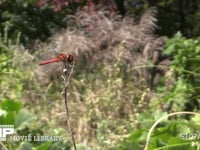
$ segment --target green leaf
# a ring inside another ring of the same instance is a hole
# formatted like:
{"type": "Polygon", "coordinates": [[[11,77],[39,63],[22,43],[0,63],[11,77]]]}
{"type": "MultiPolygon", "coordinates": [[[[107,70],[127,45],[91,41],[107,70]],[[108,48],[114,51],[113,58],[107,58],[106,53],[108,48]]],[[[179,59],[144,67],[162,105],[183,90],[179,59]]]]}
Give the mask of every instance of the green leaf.
{"type": "Polygon", "coordinates": [[[0,109],[0,118],[1,116],[5,117],[7,115],[7,111],[6,111],[2,109],[0,109]]]}
{"type": "Polygon", "coordinates": [[[129,141],[126,141],[122,143],[117,149],[118,150],[142,150],[144,149],[137,144],[137,143],[129,141]]]}
{"type": "Polygon", "coordinates": [[[27,110],[20,110],[16,117],[15,122],[15,126],[17,129],[21,129],[27,126],[31,123],[34,118],[27,110]]]}
{"type": "Polygon", "coordinates": [[[197,149],[191,146],[191,142],[186,142],[188,143],[180,143],[169,145],[164,146],[154,149],[155,150],[195,150],[197,149]]]}
{"type": "Polygon", "coordinates": [[[14,123],[15,113],[11,111],[10,110],[7,114],[7,115],[4,119],[4,124],[8,124],[13,125],[14,123]]]}
{"type": "Polygon", "coordinates": [[[133,132],[129,138],[131,140],[135,141],[139,140],[142,135],[144,131],[141,129],[142,130],[137,130],[133,132]]]}
{"type": "Polygon", "coordinates": [[[53,143],[48,150],[70,150],[71,144],[70,146],[69,142],[58,141],[58,142],[53,143]]]}
{"type": "Polygon", "coordinates": [[[32,144],[28,142],[22,142],[19,147],[18,150],[32,150],[32,144]]]}
{"type": "Polygon", "coordinates": [[[179,143],[183,143],[185,141],[181,140],[182,139],[178,136],[176,137],[170,137],[168,141],[168,144],[171,145],[179,143]]]}
{"type": "MultiPolygon", "coordinates": [[[[154,120],[157,120],[164,116],[168,115],[167,114],[166,112],[161,112],[160,110],[156,110],[154,114],[154,120]]],[[[165,120],[162,121],[166,121],[167,120],[167,116],[165,120]]]]}
{"type": "Polygon", "coordinates": [[[193,122],[200,123],[200,115],[194,115],[196,116],[192,117],[192,119],[191,119],[193,122]]]}
{"type": "Polygon", "coordinates": [[[19,111],[21,109],[21,105],[22,105],[20,101],[11,100],[7,99],[4,99],[1,104],[1,108],[8,111],[19,111]]]}
{"type": "Polygon", "coordinates": [[[46,142],[42,144],[37,147],[36,150],[48,150],[51,145],[51,142],[46,142]]]}

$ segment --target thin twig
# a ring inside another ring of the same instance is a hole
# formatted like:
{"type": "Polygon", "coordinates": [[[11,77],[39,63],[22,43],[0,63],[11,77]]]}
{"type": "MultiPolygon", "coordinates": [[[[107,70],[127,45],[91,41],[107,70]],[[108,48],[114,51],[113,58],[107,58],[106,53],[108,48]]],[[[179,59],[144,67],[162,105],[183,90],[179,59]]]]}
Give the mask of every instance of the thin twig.
{"type": "Polygon", "coordinates": [[[4,144],[0,141],[0,145],[2,146],[4,150],[8,150],[4,144]]]}
{"type": "MultiPolygon", "coordinates": [[[[67,89],[69,82],[69,81],[73,72],[73,70],[75,62],[73,62],[72,66],[70,68],[70,72],[66,72],[68,73],[66,75],[67,79],[66,81],[65,74],[63,74],[63,77],[62,75],[64,82],[65,80],[64,84],[64,87],[62,92],[64,95],[65,89],[66,87],[67,89]]],[[[64,69],[66,69],[66,67],[68,66],[64,65],[64,69]]]]}
{"type": "Polygon", "coordinates": [[[147,150],[149,143],[151,134],[156,126],[163,120],[166,118],[168,118],[168,117],[180,114],[184,114],[195,115],[200,115],[200,113],[190,112],[175,112],[173,113],[168,114],[164,116],[163,116],[160,118],[153,124],[148,133],[145,146],[144,150],[147,150]]]}
{"type": "MultiPolygon", "coordinates": [[[[63,91],[64,97],[66,110],[67,118],[67,125],[70,131],[71,136],[73,144],[74,150],[77,150],[76,145],[74,134],[72,129],[69,117],[70,116],[69,113],[68,103],[67,94],[67,90],[69,82],[69,80],[72,74],[73,70],[74,63],[73,61],[73,66],[71,67],[69,73],[68,71],[66,75],[67,79],[67,81],[65,77],[64,78],[64,87],[62,93],[63,91]]],[[[68,69],[66,65],[64,65],[64,69],[68,69]]]]}

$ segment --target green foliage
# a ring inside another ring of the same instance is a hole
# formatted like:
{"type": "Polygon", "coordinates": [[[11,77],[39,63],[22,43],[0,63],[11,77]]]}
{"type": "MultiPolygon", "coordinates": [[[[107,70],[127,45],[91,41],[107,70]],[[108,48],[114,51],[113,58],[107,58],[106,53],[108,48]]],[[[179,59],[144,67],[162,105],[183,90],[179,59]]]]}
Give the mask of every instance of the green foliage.
{"type": "Polygon", "coordinates": [[[182,36],[180,33],[177,33],[174,37],[174,38],[168,40],[166,46],[165,54],[167,54],[173,56],[173,64],[172,68],[176,70],[179,76],[182,74],[184,78],[185,76],[187,80],[187,76],[198,75],[199,68],[198,65],[200,62],[199,57],[200,59],[200,40],[199,38],[195,39],[187,39],[183,37],[182,36]]]}
{"type": "Polygon", "coordinates": [[[8,29],[8,36],[13,39],[11,40],[16,40],[15,38],[19,32],[22,34],[20,41],[27,45],[31,45],[32,42],[37,39],[44,41],[45,40],[55,31],[59,30],[67,25],[62,21],[64,17],[66,14],[66,10],[63,10],[60,12],[55,13],[53,9],[54,8],[49,7],[39,8],[37,5],[37,0],[14,0],[16,1],[10,0],[5,0],[7,1],[3,1],[0,5],[0,29],[1,29],[0,33],[3,33],[2,28],[3,30],[6,26],[8,29]]]}
{"type": "Polygon", "coordinates": [[[175,79],[174,87],[170,92],[172,93],[169,93],[168,97],[170,97],[172,101],[177,102],[177,100],[180,105],[182,103],[181,107],[182,109],[191,110],[199,109],[200,99],[199,100],[200,96],[199,90],[200,86],[200,66],[199,68],[200,60],[200,38],[192,39],[187,39],[183,37],[180,33],[178,33],[171,39],[167,40],[165,54],[172,56],[172,61],[171,70],[174,74],[173,76],[175,79]]]}
{"type": "Polygon", "coordinates": [[[17,99],[21,97],[22,88],[22,84],[20,80],[20,77],[24,76],[24,75],[17,66],[14,65],[12,60],[13,58],[14,53],[13,50],[16,50],[17,46],[17,43],[13,44],[9,38],[8,37],[7,33],[7,29],[5,28],[3,36],[0,36],[0,58],[0,77],[1,75],[0,88],[1,92],[0,96],[1,98],[4,97],[11,99],[17,99]],[[14,80],[9,80],[12,79],[14,80]]]}
{"type": "MultiPolygon", "coordinates": [[[[99,65],[99,67],[92,70],[92,72],[88,72],[84,70],[78,75],[72,79],[69,90],[69,107],[72,112],[72,124],[75,124],[74,128],[79,130],[81,138],[84,137],[84,141],[85,140],[91,141],[85,149],[89,148],[94,149],[108,149],[114,145],[123,137],[127,135],[134,127],[137,123],[137,120],[135,118],[135,113],[139,113],[145,111],[146,106],[148,102],[146,100],[146,96],[148,92],[148,89],[145,84],[141,84],[142,81],[134,81],[131,68],[126,70],[122,60],[122,55],[123,47],[121,46],[118,51],[118,60],[113,64],[107,64],[99,65]],[[78,123],[76,118],[79,118],[78,123]]],[[[55,120],[62,121],[59,119],[55,118],[55,120]]]]}
{"type": "MultiPolygon", "coordinates": [[[[150,143],[148,147],[148,150],[167,150],[165,149],[172,150],[179,150],[177,149],[183,150],[181,149],[188,150],[196,150],[198,146],[198,144],[195,146],[191,146],[195,143],[200,141],[199,132],[200,126],[199,126],[197,121],[193,122],[188,121],[179,118],[177,121],[169,120],[160,123],[157,127],[153,132],[150,139],[150,143]]],[[[134,149],[135,150],[140,150],[144,148],[148,130],[146,129],[149,129],[152,122],[148,122],[148,128],[141,123],[140,129],[138,129],[132,132],[129,137],[124,139],[115,149],[124,150],[134,149]]],[[[156,120],[150,117],[151,121],[155,122],[156,120]]]]}
{"type": "Polygon", "coordinates": [[[1,106],[0,104],[1,112],[2,112],[0,118],[0,124],[5,124],[5,125],[9,124],[13,124],[15,123],[15,119],[17,114],[21,108],[21,104],[20,102],[7,99],[5,99],[1,101],[1,106]]]}
{"type": "MultiPolygon", "coordinates": [[[[154,97],[151,102],[150,107],[146,113],[138,114],[136,119],[139,123],[139,127],[134,130],[128,138],[126,138],[116,147],[113,149],[117,149],[130,150],[128,149],[140,150],[144,148],[145,143],[148,132],[152,124],[165,114],[166,116],[166,110],[170,112],[186,110],[195,111],[199,111],[200,101],[199,97],[200,95],[199,91],[200,79],[200,70],[199,66],[200,62],[200,38],[192,39],[187,39],[183,37],[179,32],[172,38],[167,40],[165,48],[164,54],[172,58],[172,62],[168,72],[165,77],[165,86],[159,86],[157,90],[158,98],[154,97]],[[169,79],[174,82],[167,82],[169,79]]],[[[154,129],[150,139],[148,150],[167,150],[194,150],[199,148],[199,139],[200,141],[199,132],[200,127],[199,124],[199,116],[197,115],[193,117],[186,117],[187,119],[178,117],[174,118],[170,118],[162,122],[154,129]]]]}
{"type": "MultiPolygon", "coordinates": [[[[168,112],[187,110],[195,111],[199,109],[200,102],[199,98],[200,72],[200,39],[186,39],[179,33],[172,38],[167,40],[165,54],[172,58],[172,64],[164,80],[167,85],[167,80],[172,78],[174,82],[165,87],[160,86],[156,92],[150,91],[141,75],[133,75],[131,70],[138,71],[139,70],[125,66],[121,59],[121,54],[117,55],[118,60],[114,63],[108,61],[89,72],[85,64],[83,64],[84,68],[77,68],[75,76],[70,85],[68,92],[72,124],[75,130],[77,139],[82,149],[108,149],[127,150],[131,149],[138,150],[143,150],[148,132],[153,123],[168,112]]],[[[33,71],[36,67],[28,53],[24,52],[19,43],[20,40],[29,45],[31,41],[37,39],[44,40],[58,28],[65,26],[61,20],[66,14],[68,9],[56,14],[51,7],[47,6],[39,9],[36,5],[36,0],[25,1],[23,0],[13,1],[7,0],[0,3],[0,26],[1,30],[0,45],[0,74],[1,78],[0,85],[0,97],[1,101],[0,108],[0,124],[14,124],[16,129],[16,135],[50,135],[54,134],[64,137],[63,141],[55,142],[30,142],[26,141],[12,142],[10,141],[5,144],[10,149],[29,150],[33,149],[40,150],[68,150],[71,146],[68,140],[66,125],[66,117],[60,91],[63,84],[53,81],[45,85],[38,84],[33,71]]],[[[197,149],[200,140],[194,136],[190,138],[189,135],[195,135],[200,129],[198,124],[200,119],[198,115],[190,118],[173,117],[169,118],[162,122],[154,129],[150,139],[149,150],[157,149],[184,150],[190,150],[197,149]]],[[[162,30],[162,33],[173,34],[181,24],[177,23],[176,17],[171,14],[166,14],[162,7],[175,8],[180,5],[173,0],[166,1],[158,1],[156,5],[159,5],[159,22],[166,31],[162,30]]],[[[195,35],[198,33],[198,20],[199,12],[195,10],[195,14],[191,16],[196,22],[191,32],[195,35]]],[[[110,48],[116,49],[117,52],[128,47],[118,48],[114,41],[110,48]]],[[[109,52],[101,51],[106,54],[99,60],[103,61],[105,56],[112,57],[109,52]]],[[[96,41],[100,42],[101,34],[98,36],[94,36],[96,41]]],[[[128,32],[124,32],[118,42],[126,36],[128,32]]],[[[80,39],[80,47],[86,46],[80,39]]],[[[186,20],[191,23],[192,21],[186,15],[186,20]]],[[[148,8],[147,3],[145,3],[143,9],[148,8]]],[[[85,59],[92,65],[91,60],[85,59]]],[[[145,42],[142,40],[136,41],[136,45],[140,41],[145,42]]],[[[148,5],[154,5],[150,1],[148,5]]],[[[190,5],[190,9],[195,7],[190,5]]],[[[104,27],[100,21],[100,26],[104,27]]],[[[125,28],[120,25],[120,29],[125,28]]],[[[87,42],[89,38],[85,36],[87,42]]],[[[126,42],[131,39],[128,37],[126,42]]],[[[146,35],[145,37],[140,39],[146,39],[146,35]]],[[[143,61],[140,57],[139,61],[143,61]]]]}
{"type": "Polygon", "coordinates": [[[49,141],[45,142],[35,145],[33,143],[27,142],[21,142],[19,148],[18,146],[18,150],[33,150],[31,149],[40,150],[70,150],[70,144],[67,142],[47,142],[49,141]]]}
{"type": "Polygon", "coordinates": [[[16,117],[15,124],[15,126],[18,130],[23,129],[29,125],[33,119],[34,119],[36,118],[32,116],[27,110],[22,110],[24,111],[19,111],[19,112],[16,117]]]}
{"type": "MultiPolygon", "coordinates": [[[[39,135],[43,135],[44,133],[40,126],[37,126],[36,122],[37,116],[31,114],[24,106],[27,105],[25,97],[26,92],[25,83],[25,79],[32,83],[29,70],[30,70],[30,66],[27,65],[27,61],[17,57],[21,54],[19,51],[19,45],[12,43],[10,39],[7,35],[6,31],[0,39],[0,61],[1,59],[0,68],[0,74],[1,78],[0,83],[0,88],[1,92],[0,97],[0,125],[14,125],[14,129],[15,131],[14,136],[25,136],[32,135],[30,136],[39,135]],[[24,66],[27,66],[27,70],[25,70],[24,66]]],[[[32,141],[28,142],[22,140],[18,141],[8,140],[4,143],[8,149],[29,150],[27,149],[33,150],[31,149],[54,150],[54,149],[61,150],[69,150],[71,145],[67,142],[62,141],[54,142],[38,142],[32,141]]],[[[25,54],[27,53],[23,52],[25,58],[29,55],[25,56],[25,54]]],[[[27,60],[30,61],[30,59],[27,60]]]]}
{"type": "Polygon", "coordinates": [[[164,0],[159,0],[155,2],[150,2],[148,3],[152,6],[156,6],[158,9],[158,24],[161,28],[159,29],[159,33],[170,36],[173,36],[177,31],[181,31],[182,34],[187,37],[198,36],[199,34],[199,15],[199,10],[198,1],[194,1],[186,0],[183,1],[171,0],[162,1],[164,0]]]}
{"type": "Polygon", "coordinates": [[[200,32],[199,28],[200,26],[200,19],[199,2],[197,1],[186,0],[182,1],[176,0],[167,0],[163,1],[163,0],[150,1],[130,0],[124,0],[129,4],[126,7],[128,12],[135,15],[142,14],[143,11],[150,7],[156,7],[158,11],[157,15],[158,21],[157,25],[160,27],[156,31],[161,35],[165,35],[171,37],[178,31],[181,31],[182,34],[187,37],[195,37],[199,36],[200,32]]]}
{"type": "MultiPolygon", "coordinates": [[[[7,99],[3,99],[2,101],[1,99],[0,110],[0,124],[3,125],[14,125],[15,132],[15,136],[25,136],[29,135],[32,136],[39,135],[43,135],[43,131],[41,129],[37,129],[35,126],[31,127],[31,124],[37,119],[32,115],[27,111],[28,110],[22,109],[22,103],[19,101],[7,99]]],[[[21,143],[18,141],[7,141],[6,144],[10,149],[16,148],[19,143],[21,145],[17,148],[20,150],[26,150],[35,148],[38,150],[55,150],[53,149],[60,150],[68,150],[70,149],[70,145],[69,142],[57,141],[59,142],[21,142],[21,143]]]]}

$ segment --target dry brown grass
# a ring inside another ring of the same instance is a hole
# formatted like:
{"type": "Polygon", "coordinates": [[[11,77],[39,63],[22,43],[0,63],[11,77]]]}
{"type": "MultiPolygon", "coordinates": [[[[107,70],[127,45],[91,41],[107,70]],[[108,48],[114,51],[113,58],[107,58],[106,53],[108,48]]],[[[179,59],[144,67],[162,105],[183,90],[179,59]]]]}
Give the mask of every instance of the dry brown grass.
{"type": "MultiPolygon", "coordinates": [[[[100,10],[93,13],[89,13],[81,11],[77,12],[75,16],[69,17],[74,22],[74,28],[69,28],[57,34],[50,38],[48,43],[40,45],[40,48],[44,51],[39,55],[41,59],[54,56],[56,52],[65,52],[74,55],[77,63],[78,69],[82,68],[90,70],[100,64],[108,62],[110,63],[116,61],[119,55],[120,51],[120,47],[123,46],[122,56],[121,54],[122,59],[126,65],[130,65],[132,67],[140,65],[146,65],[148,60],[152,59],[155,51],[163,49],[164,38],[157,38],[154,32],[156,25],[156,8],[151,8],[144,13],[141,18],[139,22],[134,22],[133,17],[129,16],[122,18],[119,16],[114,14],[110,15],[107,11],[100,10]]],[[[48,74],[50,78],[54,77],[56,72],[60,69],[54,65],[53,69],[47,69],[50,67],[43,67],[48,74]]],[[[147,69],[139,69],[137,75],[147,77],[147,69]]],[[[37,71],[39,76],[42,80],[40,73],[44,71],[37,71]]]]}
{"type": "MultiPolygon", "coordinates": [[[[136,115],[148,108],[151,93],[150,92],[147,83],[150,79],[153,68],[137,67],[147,65],[149,60],[152,60],[154,64],[159,64],[160,53],[163,49],[164,41],[164,37],[157,37],[154,33],[156,26],[156,10],[153,8],[146,11],[142,16],[139,22],[134,22],[134,19],[130,16],[123,18],[105,11],[100,10],[92,14],[80,11],[76,15],[72,17],[72,22],[75,26],[59,33],[50,38],[48,42],[39,46],[43,51],[38,56],[39,59],[51,58],[57,51],[69,53],[75,56],[76,61],[75,74],[69,89],[69,99],[70,111],[72,119],[72,125],[75,129],[77,141],[82,143],[87,146],[97,149],[97,145],[105,148],[113,145],[123,137],[130,133],[137,124],[136,115]],[[106,141],[111,143],[109,144],[103,143],[106,141]],[[123,67],[119,67],[122,62],[123,67]]],[[[48,84],[50,79],[60,76],[60,68],[58,64],[52,64],[38,68],[36,72],[41,85],[43,83],[48,84]]],[[[51,108],[51,118],[47,121],[55,120],[54,124],[65,126],[66,121],[66,117],[64,112],[63,101],[57,101],[55,105],[51,108]]]]}

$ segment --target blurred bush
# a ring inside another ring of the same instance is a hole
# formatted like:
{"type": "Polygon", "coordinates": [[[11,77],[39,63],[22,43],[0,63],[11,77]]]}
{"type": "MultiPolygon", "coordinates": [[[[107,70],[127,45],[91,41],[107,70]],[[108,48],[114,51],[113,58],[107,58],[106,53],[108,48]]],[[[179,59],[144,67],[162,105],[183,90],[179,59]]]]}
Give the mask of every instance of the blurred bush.
{"type": "MultiPolygon", "coordinates": [[[[200,55],[199,50],[200,42],[199,38],[189,39],[185,38],[179,32],[172,38],[168,38],[166,42],[164,54],[171,57],[172,62],[168,71],[163,79],[164,85],[160,84],[157,88],[156,96],[152,97],[150,104],[150,106],[147,111],[138,115],[136,120],[139,122],[139,129],[136,128],[128,138],[126,138],[116,147],[113,149],[121,149],[125,150],[132,149],[138,150],[143,149],[146,139],[148,130],[149,130],[152,124],[167,113],[188,110],[186,111],[198,112],[200,104],[200,100],[199,98],[200,94],[199,89],[199,61],[200,55]]],[[[197,135],[199,135],[199,123],[199,116],[189,116],[183,115],[183,117],[171,117],[164,121],[159,124],[153,132],[151,136],[150,144],[147,150],[156,149],[167,149],[174,150],[181,149],[193,150],[198,148],[199,139],[197,135]]]]}
{"type": "MultiPolygon", "coordinates": [[[[34,82],[33,76],[31,70],[31,66],[34,57],[24,50],[18,42],[11,41],[7,34],[7,30],[5,29],[3,34],[0,38],[0,78],[1,76],[0,85],[0,91],[1,89],[0,98],[0,125],[14,125],[15,132],[14,135],[16,136],[41,135],[46,134],[42,128],[42,127],[37,124],[37,120],[41,118],[36,115],[33,115],[32,110],[37,109],[32,105],[30,105],[32,99],[31,99],[29,95],[33,95],[33,89],[37,89],[39,85],[34,82]]],[[[21,141],[16,141],[8,140],[4,143],[8,149],[13,149],[24,150],[33,149],[33,148],[42,150],[57,149],[63,149],[67,150],[70,149],[70,143],[64,139],[57,142],[39,142],[35,143],[34,141],[29,142],[21,141]]]]}
{"type": "Polygon", "coordinates": [[[199,86],[200,82],[200,70],[199,66],[200,62],[200,39],[198,38],[191,39],[187,39],[184,37],[179,33],[178,33],[172,38],[167,40],[166,47],[164,53],[171,56],[172,58],[172,63],[170,68],[171,72],[171,75],[175,78],[175,82],[170,91],[167,95],[166,100],[171,102],[171,106],[169,107],[175,107],[180,109],[181,110],[194,111],[198,111],[200,108],[200,94],[198,89],[200,88],[199,86]]]}
{"type": "MultiPolygon", "coordinates": [[[[199,139],[198,135],[198,131],[200,128],[198,124],[198,120],[192,121],[187,121],[179,117],[175,120],[170,120],[168,119],[160,123],[153,132],[150,139],[150,143],[148,147],[148,150],[156,150],[154,149],[164,150],[168,149],[169,150],[196,150],[198,147],[199,139]]],[[[124,138],[121,143],[114,147],[113,150],[128,150],[132,149],[137,150],[143,150],[146,140],[148,130],[151,126],[153,122],[155,122],[157,118],[153,118],[146,114],[146,116],[141,114],[141,119],[145,121],[140,123],[140,129],[137,129],[132,132],[128,138],[124,138]],[[150,118],[148,120],[143,118],[148,118],[146,117],[150,118]]],[[[156,112],[160,117],[164,115],[160,111],[160,114],[157,110],[154,114],[152,111],[152,114],[156,116],[156,112]]]]}
{"type": "Polygon", "coordinates": [[[0,33],[3,33],[3,30],[6,26],[8,37],[11,38],[13,42],[19,33],[23,34],[20,38],[20,40],[25,46],[29,46],[30,49],[33,44],[35,40],[38,40],[45,41],[49,36],[65,27],[66,27],[66,22],[63,20],[65,15],[66,15],[68,10],[63,10],[59,12],[55,13],[53,9],[49,6],[44,7],[40,9],[37,5],[37,0],[28,0],[30,1],[24,0],[6,0],[0,3],[0,33]]]}
{"type": "MultiPolygon", "coordinates": [[[[85,11],[78,11],[74,16],[67,16],[68,22],[71,26],[64,30],[53,35],[48,42],[34,45],[38,50],[33,56],[23,47],[19,41],[32,45],[31,41],[37,39],[44,40],[55,31],[50,31],[63,26],[61,19],[68,10],[64,10],[63,14],[53,15],[53,23],[52,18],[53,9],[48,5],[39,9],[36,5],[36,1],[16,1],[18,5],[14,5],[13,1],[6,0],[0,4],[1,11],[0,19],[3,23],[1,27],[2,32],[0,40],[0,72],[1,78],[0,85],[2,106],[8,100],[10,107],[14,105],[16,100],[20,100],[19,107],[20,111],[9,112],[11,119],[3,118],[7,113],[6,107],[1,107],[1,119],[10,121],[20,127],[17,134],[39,134],[58,135],[64,137],[64,141],[56,143],[45,142],[40,144],[23,142],[17,143],[20,149],[35,147],[39,149],[54,149],[69,148],[68,138],[68,132],[66,128],[66,116],[61,94],[62,84],[59,77],[61,69],[58,63],[40,67],[37,66],[38,59],[43,59],[51,57],[58,51],[69,53],[75,56],[76,63],[75,70],[68,90],[69,102],[72,125],[76,134],[76,138],[78,145],[84,149],[108,149],[113,147],[117,149],[142,149],[148,130],[155,120],[166,113],[183,110],[189,110],[194,111],[199,109],[199,66],[199,39],[187,39],[179,34],[167,41],[164,54],[165,37],[159,37],[155,34],[156,24],[156,9],[152,8],[146,11],[141,17],[134,20],[130,15],[123,18],[117,14],[108,12],[104,10],[95,10],[93,14],[85,11]],[[22,106],[26,108],[36,117],[37,121],[29,123],[31,117],[28,112],[20,112],[22,106]],[[16,112],[22,117],[15,117],[16,112]],[[21,31],[21,36],[17,32],[21,31]],[[118,143],[123,139],[122,143],[118,143]]],[[[192,142],[197,142],[194,140],[187,142],[179,139],[179,134],[195,132],[199,129],[196,124],[200,118],[192,118],[194,122],[191,123],[184,118],[179,118],[175,122],[172,117],[171,119],[159,125],[152,137],[150,145],[150,149],[164,149],[172,147],[175,149],[190,149],[192,142]],[[173,140],[169,140],[171,136],[173,140]]],[[[11,145],[12,150],[12,142],[6,145],[11,145]]]]}

